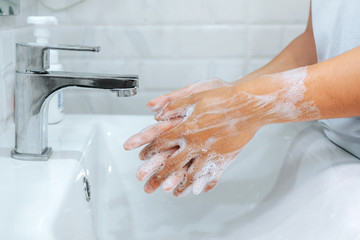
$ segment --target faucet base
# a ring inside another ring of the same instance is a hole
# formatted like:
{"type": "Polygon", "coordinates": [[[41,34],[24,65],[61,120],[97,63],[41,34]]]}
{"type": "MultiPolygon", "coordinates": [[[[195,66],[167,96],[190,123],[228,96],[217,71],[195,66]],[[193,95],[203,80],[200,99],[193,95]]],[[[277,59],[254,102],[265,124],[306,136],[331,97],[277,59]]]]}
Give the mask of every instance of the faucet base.
{"type": "Polygon", "coordinates": [[[51,155],[52,153],[52,148],[47,147],[42,154],[25,154],[16,152],[16,150],[15,149],[11,151],[11,157],[18,160],[31,161],[47,161],[51,155]]]}

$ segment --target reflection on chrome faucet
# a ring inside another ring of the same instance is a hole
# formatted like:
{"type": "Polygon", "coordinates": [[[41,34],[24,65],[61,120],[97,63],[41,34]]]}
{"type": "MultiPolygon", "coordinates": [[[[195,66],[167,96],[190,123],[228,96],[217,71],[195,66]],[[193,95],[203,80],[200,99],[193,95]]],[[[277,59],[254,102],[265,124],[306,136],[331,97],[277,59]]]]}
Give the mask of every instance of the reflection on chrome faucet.
{"type": "Polygon", "coordinates": [[[116,92],[119,97],[127,97],[136,95],[138,86],[138,75],[124,75],[102,74],[70,72],[48,71],[50,64],[50,50],[63,50],[100,52],[100,47],[62,45],[53,45],[33,43],[16,44],[16,56],[17,60],[16,65],[15,98],[15,148],[11,154],[12,158],[23,160],[47,160],[50,156],[52,151],[48,144],[48,106],[52,96],[60,89],[72,87],[107,89],[116,92]]]}

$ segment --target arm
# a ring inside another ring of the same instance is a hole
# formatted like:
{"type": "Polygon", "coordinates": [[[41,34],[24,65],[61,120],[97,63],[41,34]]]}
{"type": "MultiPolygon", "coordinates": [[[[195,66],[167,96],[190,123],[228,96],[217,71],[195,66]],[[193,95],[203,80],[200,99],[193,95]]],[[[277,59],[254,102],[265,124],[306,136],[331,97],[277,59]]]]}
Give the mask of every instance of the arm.
{"type": "MultiPolygon", "coordinates": [[[[277,56],[271,61],[263,67],[234,82],[235,84],[241,81],[245,81],[251,79],[265,75],[271,74],[313,64],[317,62],[317,57],[312,24],[312,17],[311,6],[307,26],[304,32],[294,40],[277,56]]],[[[150,110],[157,112],[161,110],[165,105],[173,100],[195,93],[216,88],[228,84],[218,79],[213,80],[214,81],[196,83],[149,101],[147,105],[150,110]]]]}
{"type": "Polygon", "coordinates": [[[179,195],[192,186],[193,192],[197,194],[203,191],[208,191],[215,186],[224,170],[261,127],[268,124],[314,120],[329,118],[349,117],[360,115],[360,46],[348,52],[324,62],[280,73],[260,77],[211,90],[198,93],[170,102],[162,111],[156,115],[156,119],[160,121],[185,117],[176,127],[162,134],[143,149],[139,156],[144,159],[150,159],[158,153],[174,151],[164,157],[162,163],[163,167],[150,178],[145,186],[145,191],[149,193],[153,192],[162,184],[169,190],[174,190],[174,195],[179,195]]]}
{"type": "Polygon", "coordinates": [[[350,52],[325,62],[316,64],[316,54],[310,12],[309,21],[306,31],[296,39],[266,66],[231,84],[227,84],[219,80],[202,83],[197,83],[158,98],[148,103],[149,108],[157,112],[156,119],[160,122],[129,139],[124,145],[125,149],[129,150],[150,142],[140,153],[140,158],[147,161],[139,170],[137,176],[140,181],[151,176],[145,186],[145,191],[149,193],[154,191],[162,184],[164,191],[173,191],[176,196],[181,194],[192,185],[193,192],[197,194],[203,191],[209,191],[214,187],[226,167],[261,127],[267,124],[297,121],[304,121],[325,118],[354,116],[359,114],[359,97],[357,92],[358,86],[356,67],[359,61],[356,56],[360,50],[355,49],[350,52]],[[291,69],[311,65],[311,66],[290,71],[282,72],[291,69]],[[346,77],[346,83],[341,79],[346,77]]]}
{"type": "MultiPolygon", "coordinates": [[[[313,34],[312,19],[311,6],[307,26],[305,32],[292,41],[282,52],[266,65],[258,70],[232,83],[235,84],[262,76],[313,64],[317,62],[317,58],[314,38],[313,34]]],[[[211,81],[195,83],[183,88],[161,96],[148,102],[147,105],[149,109],[155,112],[161,111],[165,105],[174,100],[196,93],[209,90],[227,85],[229,84],[219,79],[215,79],[211,81]]],[[[153,126],[148,128],[140,134],[136,135],[128,140],[124,145],[125,149],[130,150],[141,146],[152,141],[157,136],[163,132],[167,131],[176,126],[178,122],[171,121],[173,122],[161,122],[153,126]]]]}
{"type": "Polygon", "coordinates": [[[310,65],[315,64],[317,60],[315,41],[313,33],[312,18],[311,5],[310,10],[307,26],[304,32],[295,39],[277,56],[268,63],[268,64],[252,73],[237,81],[247,80],[251,79],[265,75],[271,74],[310,65]]]}

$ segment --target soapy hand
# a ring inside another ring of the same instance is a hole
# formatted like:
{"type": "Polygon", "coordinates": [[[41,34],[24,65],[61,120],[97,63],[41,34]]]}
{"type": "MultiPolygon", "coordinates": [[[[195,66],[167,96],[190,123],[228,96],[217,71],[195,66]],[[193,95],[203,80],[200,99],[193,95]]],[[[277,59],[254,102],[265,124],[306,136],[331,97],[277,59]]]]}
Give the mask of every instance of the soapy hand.
{"type": "Polygon", "coordinates": [[[149,107],[158,112],[155,117],[158,123],[144,130],[140,133],[130,138],[123,146],[127,151],[149,143],[140,153],[140,159],[148,161],[137,172],[137,178],[141,180],[150,177],[145,186],[145,190],[148,194],[154,191],[161,185],[165,191],[172,192],[176,196],[183,194],[192,188],[194,194],[209,191],[216,185],[223,172],[241,150],[243,146],[247,144],[259,129],[266,124],[293,121],[306,120],[305,116],[311,119],[319,119],[319,111],[313,101],[309,101],[305,96],[306,88],[305,83],[307,68],[301,68],[285,72],[266,76],[232,85],[223,82],[205,83],[195,89],[190,86],[149,102],[149,107]]]}
{"type": "Polygon", "coordinates": [[[217,88],[223,86],[230,85],[224,81],[220,79],[216,78],[208,81],[202,81],[191,84],[185,87],[167,94],[163,95],[152,100],[147,103],[147,107],[152,111],[157,112],[161,111],[164,107],[167,104],[172,101],[192,94],[200,92],[217,88]]]}
{"type": "MultiPolygon", "coordinates": [[[[237,95],[233,93],[233,88],[229,86],[223,87],[191,95],[187,97],[172,101],[164,108],[162,112],[156,115],[156,119],[160,121],[164,121],[181,116],[184,117],[184,121],[170,131],[164,133],[148,145],[141,151],[140,156],[142,159],[155,158],[158,154],[171,149],[178,149],[173,154],[163,162],[162,168],[149,179],[145,186],[145,191],[150,193],[157,189],[162,183],[165,191],[173,191],[176,197],[192,187],[193,194],[197,194],[211,190],[217,183],[223,172],[240,151],[243,146],[254,136],[261,124],[253,122],[248,118],[239,116],[241,105],[237,98],[237,95]]],[[[244,108],[242,112],[245,116],[247,110],[244,108]]]]}
{"type": "MultiPolygon", "coordinates": [[[[164,107],[170,102],[196,93],[209,90],[228,85],[226,82],[220,79],[213,79],[209,81],[203,81],[192,84],[168,94],[163,95],[152,100],[147,103],[147,107],[151,110],[159,114],[164,107]]],[[[128,139],[124,145],[125,150],[129,150],[134,149],[144,145],[152,141],[157,137],[163,133],[177,126],[182,120],[184,116],[177,116],[179,117],[169,119],[166,121],[161,121],[153,125],[148,127],[137,134],[128,139]]]]}
{"type": "Polygon", "coordinates": [[[150,142],[140,153],[140,158],[148,161],[138,170],[137,177],[140,181],[151,176],[145,186],[145,191],[149,193],[153,192],[162,184],[164,191],[173,192],[176,197],[192,186],[193,193],[197,194],[211,190],[217,183],[222,173],[240,151],[240,150],[253,136],[261,125],[244,122],[245,117],[238,117],[238,109],[240,105],[231,85],[219,80],[214,80],[210,82],[198,83],[195,89],[192,85],[149,102],[153,110],[158,111],[155,117],[159,122],[129,139],[124,145],[125,149],[129,150],[150,142]]]}

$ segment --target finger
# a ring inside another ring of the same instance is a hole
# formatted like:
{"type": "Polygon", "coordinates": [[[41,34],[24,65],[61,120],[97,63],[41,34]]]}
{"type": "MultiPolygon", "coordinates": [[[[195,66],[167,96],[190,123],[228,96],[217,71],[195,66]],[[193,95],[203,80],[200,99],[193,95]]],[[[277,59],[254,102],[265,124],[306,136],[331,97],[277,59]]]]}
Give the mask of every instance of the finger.
{"type": "Polygon", "coordinates": [[[173,194],[176,197],[183,197],[187,195],[191,192],[192,188],[191,189],[192,184],[186,184],[186,181],[181,183],[174,189],[173,194]]]}
{"type": "Polygon", "coordinates": [[[156,98],[152,100],[147,103],[147,107],[150,111],[157,112],[158,112],[167,105],[167,104],[175,99],[182,98],[189,94],[185,92],[183,92],[183,89],[180,89],[176,91],[169,94],[163,95],[156,98]]]}
{"type": "Polygon", "coordinates": [[[148,161],[153,157],[157,155],[155,154],[159,154],[165,152],[171,151],[174,152],[169,155],[169,156],[176,152],[176,151],[180,149],[178,148],[180,147],[176,146],[165,150],[161,152],[149,154],[146,157],[146,158],[140,160],[148,161]]]}
{"type": "Polygon", "coordinates": [[[214,188],[218,183],[221,177],[225,171],[229,166],[233,160],[239,152],[240,151],[238,151],[231,154],[230,154],[226,157],[225,157],[223,161],[217,163],[218,168],[214,168],[213,175],[212,179],[210,180],[204,189],[204,192],[208,192],[214,188]]]}
{"type": "Polygon", "coordinates": [[[179,99],[178,99],[171,102],[159,112],[155,115],[155,119],[158,121],[171,120],[169,119],[180,117],[185,117],[190,115],[193,108],[192,107],[194,104],[194,100],[191,96],[183,98],[179,99]]]}
{"type": "Polygon", "coordinates": [[[231,154],[230,153],[227,157],[226,156],[222,162],[218,162],[217,166],[219,166],[216,168],[212,167],[213,171],[213,176],[209,182],[207,184],[204,189],[204,192],[208,192],[212,190],[218,183],[222,175],[229,166],[232,161],[238,153],[239,152],[235,152],[231,154]]]}
{"type": "Polygon", "coordinates": [[[170,144],[170,142],[169,141],[159,140],[159,139],[150,143],[141,150],[139,154],[139,158],[142,160],[146,160],[149,159],[157,153],[166,151],[169,149],[176,147],[176,143],[170,144]]]}
{"type": "Polygon", "coordinates": [[[131,150],[139,147],[152,141],[156,138],[161,134],[175,127],[180,123],[182,119],[180,118],[176,118],[169,121],[162,121],[148,127],[143,130],[139,133],[129,138],[124,144],[124,149],[127,150],[131,150]]]}
{"type": "Polygon", "coordinates": [[[218,181],[219,180],[213,180],[209,182],[204,189],[204,192],[208,192],[210,191],[217,185],[218,181]]]}
{"type": "Polygon", "coordinates": [[[172,148],[177,148],[177,149],[182,146],[184,146],[184,144],[183,140],[168,140],[167,134],[165,133],[164,135],[150,143],[141,150],[139,154],[139,158],[142,160],[145,160],[150,158],[157,153],[160,152],[166,151],[172,148]]]}
{"type": "Polygon", "coordinates": [[[202,155],[201,157],[194,160],[188,170],[186,174],[186,177],[184,182],[177,187],[174,191],[174,195],[177,196],[181,195],[183,192],[194,184],[196,184],[193,188],[193,193],[197,195],[201,193],[204,188],[209,180],[212,176],[211,171],[211,169],[206,167],[207,162],[206,161],[206,160],[208,156],[206,155],[202,155]]]}
{"type": "Polygon", "coordinates": [[[148,160],[154,156],[155,154],[166,151],[171,148],[175,147],[176,146],[169,147],[165,142],[163,143],[167,145],[160,145],[162,144],[157,141],[153,142],[152,142],[146,146],[141,150],[139,154],[139,158],[142,160],[148,160]]]}
{"type": "Polygon", "coordinates": [[[208,174],[195,178],[194,183],[193,181],[192,191],[194,195],[199,195],[204,189],[207,185],[209,181],[212,177],[212,175],[213,174],[209,173],[208,174]]]}
{"type": "Polygon", "coordinates": [[[220,79],[212,79],[214,80],[203,82],[199,82],[192,84],[180,89],[167,94],[163,95],[152,100],[147,103],[147,107],[152,111],[157,112],[161,110],[165,105],[172,101],[176,99],[182,98],[189,95],[199,92],[216,88],[217,87],[224,86],[226,83],[220,79]]]}
{"type": "Polygon", "coordinates": [[[154,143],[150,143],[150,144],[146,146],[140,151],[139,155],[139,159],[142,160],[149,160],[152,156],[156,154],[155,152],[151,152],[149,151],[150,147],[149,145],[153,144],[154,143]]]}
{"type": "Polygon", "coordinates": [[[151,177],[150,178],[145,185],[145,192],[150,193],[154,192],[172,173],[177,171],[181,169],[187,162],[191,160],[191,157],[187,151],[183,150],[176,153],[171,157],[167,159],[164,166],[159,172],[155,174],[151,177]]]}
{"type": "Polygon", "coordinates": [[[173,192],[173,191],[178,185],[179,184],[183,181],[186,173],[186,169],[184,168],[183,168],[169,176],[164,182],[163,181],[162,187],[165,192],[173,192]]]}
{"type": "Polygon", "coordinates": [[[172,92],[158,97],[152,100],[151,100],[147,103],[147,107],[152,111],[157,112],[161,110],[163,108],[170,102],[176,99],[182,98],[189,95],[193,93],[197,90],[193,85],[195,85],[196,84],[192,84],[190,85],[172,92]]]}
{"type": "Polygon", "coordinates": [[[146,162],[141,166],[137,172],[136,176],[139,181],[142,181],[150,176],[154,173],[158,171],[164,164],[167,158],[173,154],[176,150],[170,150],[165,152],[164,152],[154,155],[150,160],[146,162]]]}
{"type": "Polygon", "coordinates": [[[191,193],[191,187],[189,187],[187,188],[180,193],[181,192],[176,192],[174,191],[173,195],[178,198],[182,198],[186,196],[191,193]]]}

